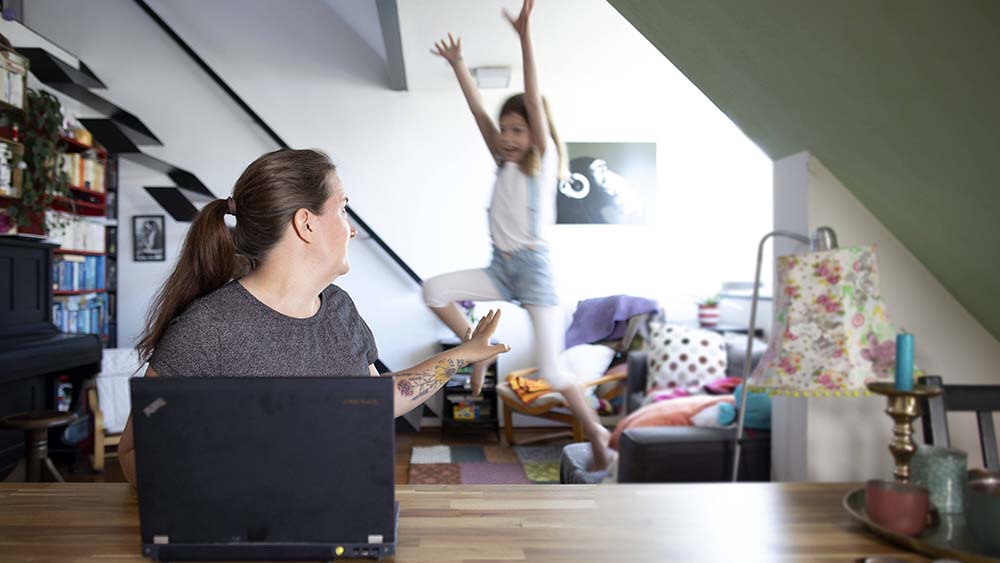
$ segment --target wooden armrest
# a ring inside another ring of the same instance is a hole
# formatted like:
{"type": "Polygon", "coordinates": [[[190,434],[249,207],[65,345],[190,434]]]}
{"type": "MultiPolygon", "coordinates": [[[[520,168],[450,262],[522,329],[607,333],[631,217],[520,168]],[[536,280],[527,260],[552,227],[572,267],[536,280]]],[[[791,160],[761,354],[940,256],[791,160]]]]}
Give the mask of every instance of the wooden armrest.
{"type": "Polygon", "coordinates": [[[97,391],[96,387],[92,387],[87,390],[88,394],[88,407],[93,414],[95,428],[103,428],[103,414],[99,406],[97,391]]]}
{"type": "Polygon", "coordinates": [[[87,390],[88,404],[88,408],[93,412],[97,412],[99,409],[98,405],[97,392],[95,388],[91,388],[87,390]]]}
{"type": "Polygon", "coordinates": [[[607,375],[599,379],[587,383],[581,386],[586,389],[586,388],[598,386],[607,383],[617,381],[621,381],[627,379],[627,373],[622,373],[618,374],[607,375]]]}
{"type": "MultiPolygon", "coordinates": [[[[616,374],[606,375],[596,380],[580,385],[584,389],[615,381],[621,381],[627,379],[627,373],[622,373],[620,374],[616,374]]],[[[511,371],[507,376],[509,379],[511,376],[520,377],[527,376],[538,372],[539,368],[535,367],[511,371]]]]}
{"type": "Polygon", "coordinates": [[[531,367],[509,372],[506,377],[505,381],[511,377],[524,377],[538,372],[539,368],[535,367],[531,367]]]}

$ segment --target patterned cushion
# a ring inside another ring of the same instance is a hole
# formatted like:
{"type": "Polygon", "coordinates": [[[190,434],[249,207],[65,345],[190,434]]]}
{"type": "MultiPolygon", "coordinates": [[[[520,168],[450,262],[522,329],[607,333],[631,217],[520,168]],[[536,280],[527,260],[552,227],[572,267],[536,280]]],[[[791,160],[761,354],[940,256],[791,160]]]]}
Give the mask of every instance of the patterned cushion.
{"type": "Polygon", "coordinates": [[[654,390],[680,388],[692,394],[701,393],[703,386],[725,375],[727,362],[725,340],[723,336],[711,331],[690,327],[660,323],[652,323],[650,329],[647,359],[648,365],[647,394],[654,390]]]}

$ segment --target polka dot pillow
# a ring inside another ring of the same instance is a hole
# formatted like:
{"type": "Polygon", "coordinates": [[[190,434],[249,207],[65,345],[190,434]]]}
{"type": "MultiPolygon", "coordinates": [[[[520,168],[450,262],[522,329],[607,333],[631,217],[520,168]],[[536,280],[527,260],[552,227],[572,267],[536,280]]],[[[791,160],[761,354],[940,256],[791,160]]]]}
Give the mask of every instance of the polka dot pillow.
{"type": "Polygon", "coordinates": [[[659,323],[651,324],[647,353],[648,372],[646,393],[660,390],[679,389],[691,394],[701,393],[704,385],[726,375],[726,365],[727,359],[724,336],[714,332],[691,327],[659,323]]]}

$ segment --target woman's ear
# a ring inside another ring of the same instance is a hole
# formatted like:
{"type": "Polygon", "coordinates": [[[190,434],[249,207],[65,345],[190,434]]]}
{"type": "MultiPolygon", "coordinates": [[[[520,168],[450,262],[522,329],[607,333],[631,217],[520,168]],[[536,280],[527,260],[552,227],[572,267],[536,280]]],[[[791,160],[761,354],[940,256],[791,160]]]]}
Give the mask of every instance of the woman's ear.
{"type": "Polygon", "coordinates": [[[292,224],[298,237],[309,245],[312,242],[315,235],[311,223],[313,216],[307,209],[303,208],[297,210],[293,218],[292,224]]]}

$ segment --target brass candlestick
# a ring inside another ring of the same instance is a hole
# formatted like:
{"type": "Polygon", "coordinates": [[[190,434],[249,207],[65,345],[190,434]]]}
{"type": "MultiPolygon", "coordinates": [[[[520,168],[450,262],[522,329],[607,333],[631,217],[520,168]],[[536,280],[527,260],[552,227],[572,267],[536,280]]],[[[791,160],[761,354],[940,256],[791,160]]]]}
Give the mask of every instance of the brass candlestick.
{"type": "Polygon", "coordinates": [[[939,395],[943,390],[939,387],[915,386],[912,391],[897,390],[892,382],[875,382],[867,384],[868,389],[874,393],[887,396],[888,405],[885,411],[894,421],[893,436],[889,449],[893,456],[896,466],[894,473],[896,481],[908,483],[910,479],[910,461],[916,450],[916,444],[913,438],[912,422],[921,415],[920,400],[930,398],[939,395]]]}

